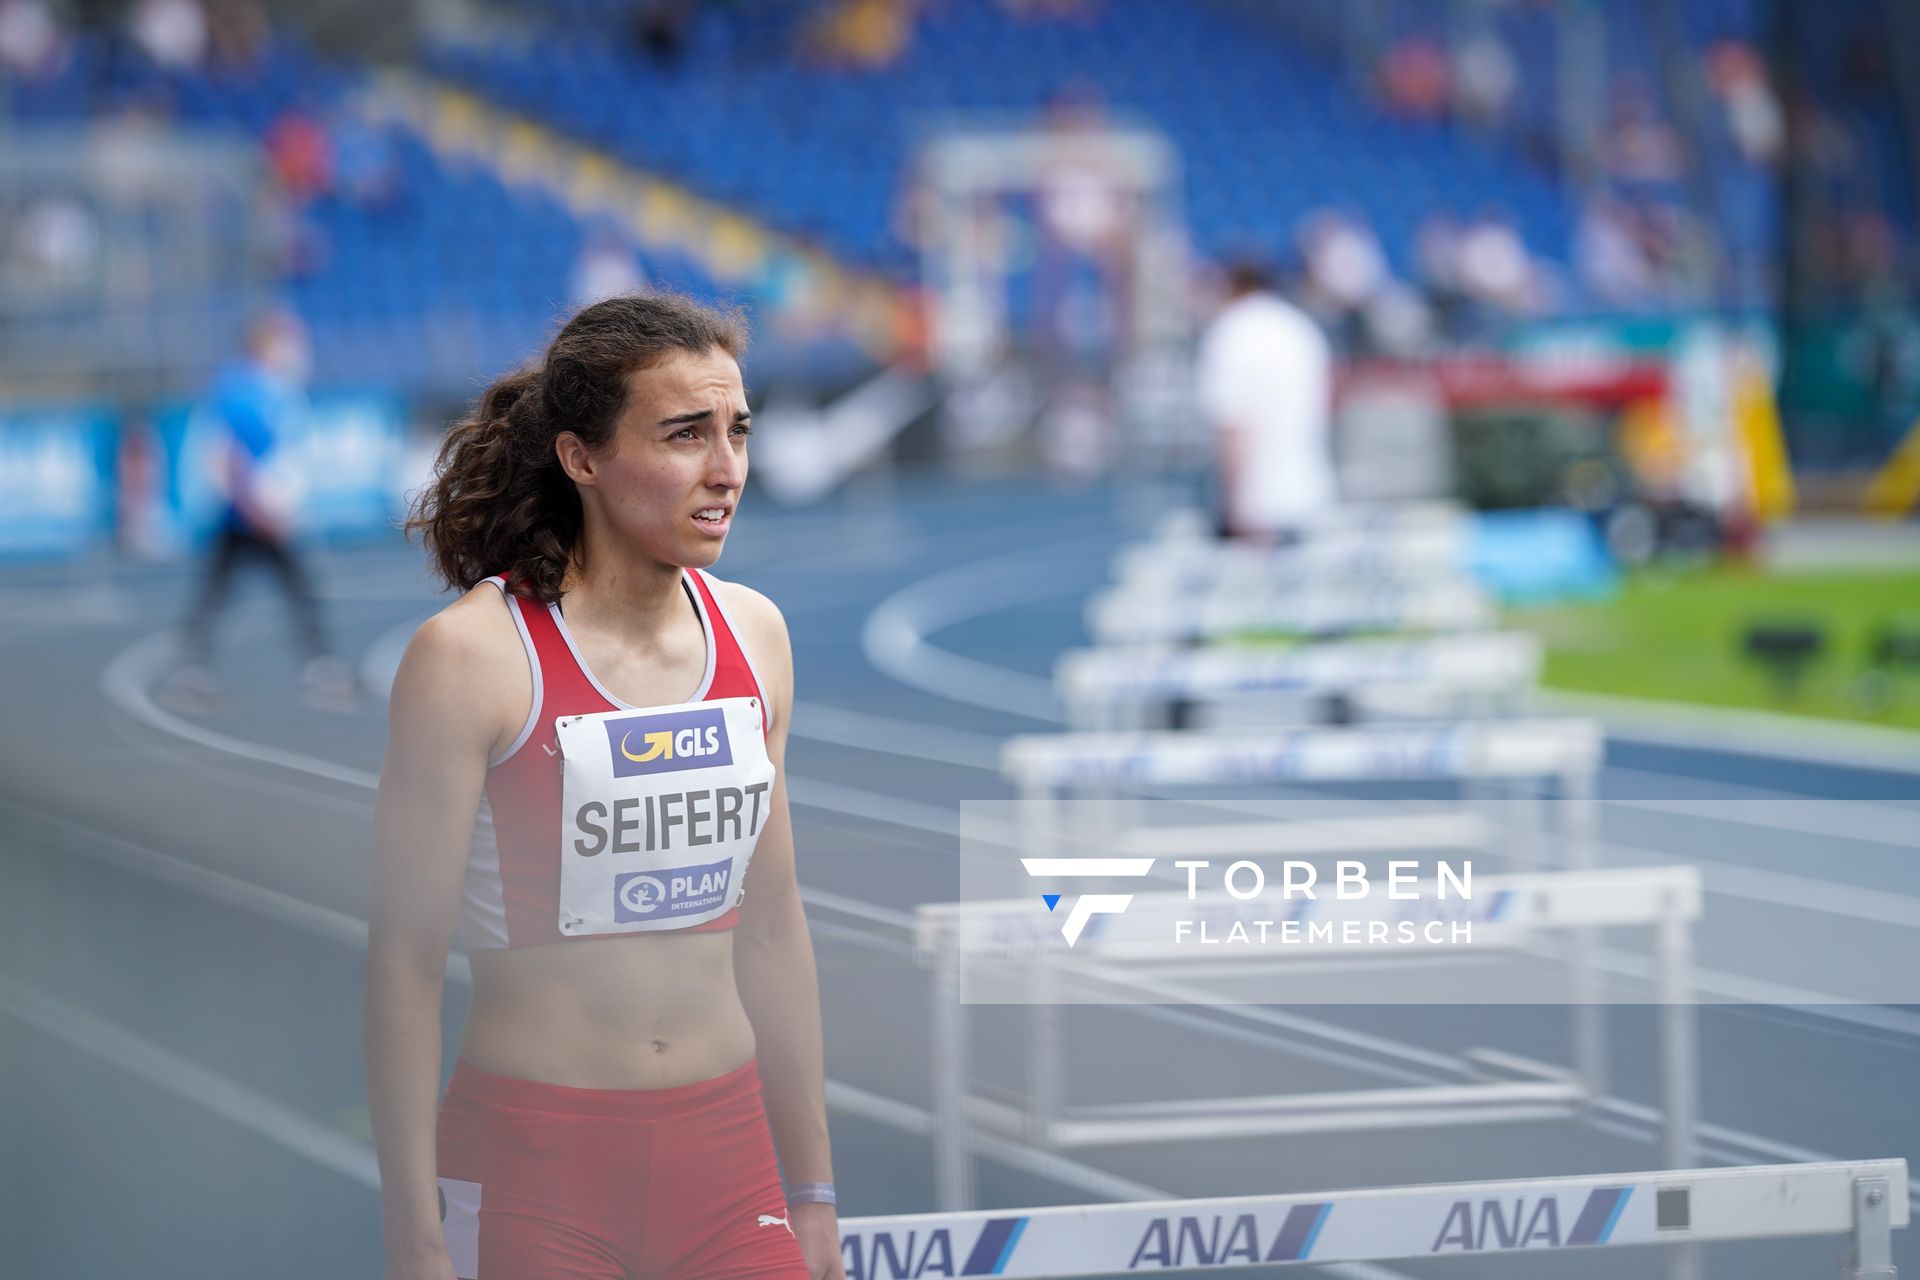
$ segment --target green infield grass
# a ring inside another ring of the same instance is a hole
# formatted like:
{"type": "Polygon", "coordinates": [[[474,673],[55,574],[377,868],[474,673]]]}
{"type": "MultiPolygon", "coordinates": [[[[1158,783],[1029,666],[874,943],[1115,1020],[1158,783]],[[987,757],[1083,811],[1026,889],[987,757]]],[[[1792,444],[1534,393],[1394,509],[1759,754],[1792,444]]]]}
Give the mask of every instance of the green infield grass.
{"type": "Polygon", "coordinates": [[[1777,573],[1737,565],[1721,567],[1641,571],[1627,578],[1617,596],[1606,601],[1510,610],[1509,623],[1539,632],[1548,647],[1544,684],[1566,690],[1764,710],[1920,729],[1920,651],[1876,673],[1872,650],[1889,625],[1909,636],[1909,646],[1920,649],[1920,569],[1777,573]],[[1786,628],[1817,627],[1824,640],[1818,653],[1806,661],[1796,688],[1784,688],[1742,650],[1745,633],[1755,624],[1786,628]]]}

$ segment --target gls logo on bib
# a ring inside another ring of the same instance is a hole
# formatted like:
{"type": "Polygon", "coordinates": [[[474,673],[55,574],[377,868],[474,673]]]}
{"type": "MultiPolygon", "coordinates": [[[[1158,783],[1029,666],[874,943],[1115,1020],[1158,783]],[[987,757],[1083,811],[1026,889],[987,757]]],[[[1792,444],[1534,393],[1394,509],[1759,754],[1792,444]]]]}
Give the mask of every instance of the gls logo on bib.
{"type": "Polygon", "coordinates": [[[710,707],[691,711],[619,718],[606,722],[613,775],[619,778],[730,765],[732,758],[722,708],[710,707]]]}

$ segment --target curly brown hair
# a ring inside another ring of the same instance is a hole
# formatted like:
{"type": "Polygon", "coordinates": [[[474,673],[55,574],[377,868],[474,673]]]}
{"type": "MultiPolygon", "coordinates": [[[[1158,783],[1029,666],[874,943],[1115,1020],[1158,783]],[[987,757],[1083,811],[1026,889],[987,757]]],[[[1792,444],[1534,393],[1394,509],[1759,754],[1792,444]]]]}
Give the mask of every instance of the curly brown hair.
{"type": "Polygon", "coordinates": [[[448,586],[465,590],[493,574],[504,573],[516,594],[546,602],[557,601],[580,536],[582,517],[578,491],[559,464],[554,447],[559,434],[572,431],[593,451],[605,448],[625,407],[630,377],[681,351],[701,356],[718,348],[738,360],[749,342],[746,321],[739,310],[711,308],[676,294],[651,293],[607,299],[584,308],[565,324],[539,361],[495,381],[478,399],[470,413],[450,429],[437,455],[433,481],[420,494],[404,528],[421,534],[436,571],[448,586]]]}

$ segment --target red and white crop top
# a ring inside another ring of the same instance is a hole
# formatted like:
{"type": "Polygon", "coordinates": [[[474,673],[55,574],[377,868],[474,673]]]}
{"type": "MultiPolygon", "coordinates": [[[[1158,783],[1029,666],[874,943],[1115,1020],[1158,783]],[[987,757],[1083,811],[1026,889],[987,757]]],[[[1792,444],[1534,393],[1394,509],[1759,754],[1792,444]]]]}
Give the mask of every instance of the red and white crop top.
{"type": "Polygon", "coordinates": [[[518,737],[490,766],[485,787],[493,836],[478,827],[463,886],[458,934],[468,950],[523,947],[626,932],[661,930],[716,931],[734,928],[746,862],[770,807],[772,767],[764,757],[770,714],[760,683],[709,575],[691,568],[682,581],[708,640],[705,674],[694,697],[676,707],[639,709],[619,700],[594,678],[568,632],[561,609],[512,595],[502,576],[486,579],[502,590],[528,656],[533,679],[532,708],[518,737]],[[716,768],[701,756],[717,744],[721,774],[711,781],[744,785],[688,787],[686,771],[716,768]],[[614,798],[618,787],[662,788],[678,781],[674,793],[614,798]],[[732,829],[734,858],[712,860],[714,839],[732,829]],[[582,768],[608,775],[607,755],[613,774],[673,776],[580,779],[582,768]],[[589,741],[599,744],[593,761],[582,764],[589,741]],[[605,909],[584,909],[590,875],[592,900],[605,909]],[[615,855],[630,852],[631,867],[623,872],[615,855]],[[701,728],[676,727],[698,719],[701,728]]]}

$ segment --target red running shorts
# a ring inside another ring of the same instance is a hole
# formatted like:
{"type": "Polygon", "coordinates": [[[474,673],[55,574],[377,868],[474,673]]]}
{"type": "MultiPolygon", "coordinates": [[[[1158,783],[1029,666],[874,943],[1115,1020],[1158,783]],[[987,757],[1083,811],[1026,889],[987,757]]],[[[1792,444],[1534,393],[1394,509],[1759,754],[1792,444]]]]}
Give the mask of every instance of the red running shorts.
{"type": "Polygon", "coordinates": [[[633,1091],[572,1088],[499,1076],[458,1061],[438,1118],[437,1153],[444,1233],[456,1276],[465,1280],[806,1280],[808,1272],[789,1221],[754,1060],[721,1077],[667,1089],[633,1091]]]}

